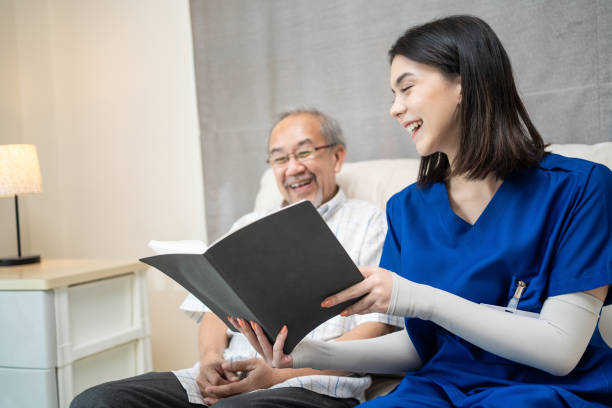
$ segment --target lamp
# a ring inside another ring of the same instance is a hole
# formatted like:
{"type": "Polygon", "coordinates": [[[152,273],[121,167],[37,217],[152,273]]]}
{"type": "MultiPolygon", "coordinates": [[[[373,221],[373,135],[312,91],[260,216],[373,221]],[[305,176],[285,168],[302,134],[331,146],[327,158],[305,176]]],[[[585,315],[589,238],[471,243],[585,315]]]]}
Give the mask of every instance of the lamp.
{"type": "Polygon", "coordinates": [[[34,145],[22,144],[11,144],[7,145],[0,145],[0,197],[7,197],[14,196],[16,222],[18,257],[6,257],[0,258],[0,266],[5,266],[25,264],[40,262],[40,255],[22,256],[21,249],[19,218],[18,195],[42,192],[42,183],[36,147],[34,145]]]}

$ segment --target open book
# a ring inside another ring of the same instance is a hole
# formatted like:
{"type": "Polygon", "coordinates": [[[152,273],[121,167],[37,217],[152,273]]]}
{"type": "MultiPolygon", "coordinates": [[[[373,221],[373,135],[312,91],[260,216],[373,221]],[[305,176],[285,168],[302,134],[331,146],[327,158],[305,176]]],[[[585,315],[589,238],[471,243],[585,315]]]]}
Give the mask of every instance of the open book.
{"type": "Polygon", "coordinates": [[[338,292],[362,280],[363,276],[310,201],[302,201],[273,213],[227,235],[214,243],[202,254],[168,254],[139,259],[143,262],[162,271],[199,299],[233,330],[226,316],[238,317],[259,322],[272,344],[284,323],[289,329],[284,348],[285,353],[290,353],[298,342],[317,326],[339,313],[356,300],[350,301],[328,309],[323,308],[319,305],[328,296],[338,292]]]}

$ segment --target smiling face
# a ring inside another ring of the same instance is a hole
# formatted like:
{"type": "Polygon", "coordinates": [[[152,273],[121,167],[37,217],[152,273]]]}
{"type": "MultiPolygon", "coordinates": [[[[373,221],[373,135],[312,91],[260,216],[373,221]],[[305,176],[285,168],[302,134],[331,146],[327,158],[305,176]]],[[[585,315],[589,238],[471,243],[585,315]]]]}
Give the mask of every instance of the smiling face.
{"type": "MultiPolygon", "coordinates": [[[[296,159],[294,155],[290,155],[289,163],[284,167],[273,167],[274,173],[278,188],[286,202],[290,204],[306,199],[312,202],[317,207],[331,199],[337,191],[335,176],[341,169],[346,153],[344,147],[340,145],[315,151],[314,158],[300,162],[296,159]]],[[[287,117],[280,121],[272,130],[269,143],[269,154],[278,152],[284,154],[293,153],[301,147],[316,147],[328,144],[321,132],[319,121],[316,116],[309,114],[295,114],[287,117]]]]}
{"type": "Polygon", "coordinates": [[[437,152],[443,152],[452,160],[457,150],[460,132],[458,115],[458,106],[461,101],[461,84],[459,76],[451,80],[447,79],[439,70],[433,67],[413,61],[401,55],[396,55],[391,63],[390,84],[395,97],[390,113],[410,134],[416,146],[417,152],[422,156],[427,156],[437,152]]]}

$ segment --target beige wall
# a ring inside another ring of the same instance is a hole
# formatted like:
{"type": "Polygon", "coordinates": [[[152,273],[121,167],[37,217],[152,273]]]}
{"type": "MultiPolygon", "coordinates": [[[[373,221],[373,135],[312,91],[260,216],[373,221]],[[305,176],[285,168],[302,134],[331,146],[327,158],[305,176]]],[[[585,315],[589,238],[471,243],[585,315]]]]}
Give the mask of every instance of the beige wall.
{"type": "MultiPolygon", "coordinates": [[[[0,0],[0,49],[3,56],[0,61],[0,144],[15,143],[21,143],[21,121],[19,109],[19,79],[17,63],[17,44],[13,1],[0,0]]],[[[15,230],[15,221],[13,200],[6,198],[0,198],[0,256],[13,255],[17,253],[15,230]]]]}
{"type": "MultiPolygon", "coordinates": [[[[0,144],[19,142],[37,144],[45,193],[21,198],[23,247],[44,257],[136,258],[148,255],[147,240],[204,239],[205,230],[200,150],[196,106],[189,8],[187,0],[86,0],[0,0],[0,43],[4,56],[0,61],[0,108],[0,144]]],[[[185,295],[184,290],[156,271],[149,271],[149,281],[154,369],[161,370],[190,366],[197,358],[196,338],[197,326],[176,309],[185,295]]],[[[0,253],[15,253],[12,200],[1,199],[0,220],[3,226],[0,238],[0,253]]]]}

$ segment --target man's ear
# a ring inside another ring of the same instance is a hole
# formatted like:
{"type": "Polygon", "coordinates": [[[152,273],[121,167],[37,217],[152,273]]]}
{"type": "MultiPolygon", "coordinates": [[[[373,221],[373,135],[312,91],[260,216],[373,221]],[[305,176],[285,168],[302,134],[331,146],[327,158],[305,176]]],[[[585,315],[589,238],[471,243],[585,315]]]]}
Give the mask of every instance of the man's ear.
{"type": "Polygon", "coordinates": [[[340,145],[339,145],[335,147],[334,148],[334,153],[335,162],[334,169],[335,173],[339,173],[341,169],[345,159],[346,155],[346,150],[344,146],[340,145]]]}

